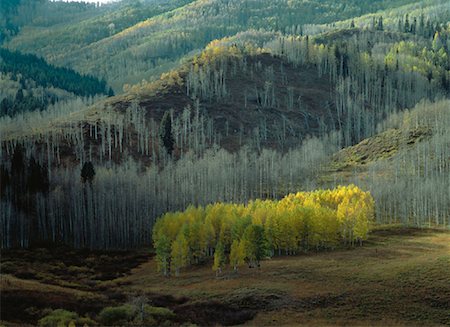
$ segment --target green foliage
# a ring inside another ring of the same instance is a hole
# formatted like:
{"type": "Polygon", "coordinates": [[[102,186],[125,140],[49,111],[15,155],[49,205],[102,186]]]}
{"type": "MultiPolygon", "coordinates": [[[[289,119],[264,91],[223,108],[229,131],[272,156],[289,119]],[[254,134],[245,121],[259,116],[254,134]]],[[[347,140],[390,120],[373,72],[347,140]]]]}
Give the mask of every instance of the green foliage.
{"type": "Polygon", "coordinates": [[[58,309],[53,311],[38,321],[38,325],[41,327],[56,327],[79,326],[83,326],[85,325],[90,326],[94,326],[97,324],[93,320],[83,317],[79,317],[77,313],[72,312],[62,309],[58,309]]]}
{"type": "Polygon", "coordinates": [[[224,248],[221,242],[219,242],[216,247],[215,249],[214,256],[214,262],[212,270],[213,269],[218,274],[220,274],[222,270],[222,269],[225,265],[226,257],[225,258],[224,248]]]}
{"type": "Polygon", "coordinates": [[[7,49],[0,48],[0,72],[9,73],[16,75],[20,74],[23,78],[33,80],[39,85],[46,87],[53,86],[81,96],[92,96],[98,94],[107,94],[108,90],[105,82],[91,76],[81,75],[73,70],[66,68],[56,67],[48,63],[44,60],[32,54],[23,54],[17,51],[12,52],[7,49]]]}
{"type": "Polygon", "coordinates": [[[245,260],[245,243],[241,241],[239,241],[235,239],[232,244],[231,246],[229,260],[230,258],[230,264],[233,268],[236,272],[240,266],[244,264],[245,260]]]}
{"type": "Polygon", "coordinates": [[[183,232],[181,231],[173,242],[171,249],[171,270],[174,270],[176,275],[179,275],[180,269],[186,266],[189,262],[189,245],[183,232]]]}
{"type": "MultiPolygon", "coordinates": [[[[341,1],[329,0],[304,1],[300,0],[283,0],[275,2],[271,0],[251,1],[207,1],[175,0],[159,2],[140,2],[130,5],[119,6],[106,13],[89,8],[84,15],[60,24],[43,28],[31,26],[16,37],[7,45],[12,48],[41,55],[59,65],[69,65],[84,73],[93,73],[105,79],[117,90],[121,90],[124,83],[134,84],[150,76],[156,77],[178,63],[180,59],[192,51],[205,47],[210,41],[252,29],[257,30],[263,29],[287,33],[302,34],[302,25],[323,23],[329,24],[335,21],[415,2],[411,0],[345,0],[341,1]],[[127,70],[121,68],[125,61],[127,70]],[[114,23],[114,30],[108,27],[114,23]]],[[[45,21],[47,17],[42,15],[41,19],[45,21]]]]}
{"type": "Polygon", "coordinates": [[[135,312],[135,308],[129,304],[115,307],[107,307],[102,310],[99,315],[99,319],[101,323],[107,326],[119,325],[123,324],[127,324],[134,319],[135,312]]]}
{"type": "Polygon", "coordinates": [[[249,225],[246,229],[244,233],[243,237],[241,241],[244,245],[243,246],[246,260],[248,261],[250,266],[259,267],[259,262],[267,255],[267,251],[266,242],[264,235],[264,228],[259,225],[249,225]]]}
{"type": "Polygon", "coordinates": [[[261,260],[285,249],[286,254],[293,254],[301,250],[332,248],[339,244],[353,245],[358,241],[366,239],[374,213],[374,201],[370,194],[352,185],[331,190],[324,190],[291,194],[279,201],[259,200],[249,202],[248,205],[226,204],[218,203],[202,208],[189,207],[185,212],[167,213],[157,221],[153,230],[154,244],[157,249],[164,243],[165,251],[157,251],[157,261],[167,262],[168,244],[172,239],[171,264],[177,270],[191,263],[193,250],[198,247],[196,240],[201,237],[203,249],[203,257],[214,257],[213,270],[220,273],[228,256],[230,264],[235,270],[246,260],[251,267],[258,267],[261,260]],[[198,229],[199,223],[205,228],[198,229]],[[187,239],[185,235],[191,235],[187,239]]]}
{"type": "Polygon", "coordinates": [[[100,312],[99,317],[100,322],[106,326],[130,325],[145,326],[160,326],[165,323],[174,319],[175,315],[172,310],[162,307],[155,307],[144,304],[141,306],[143,307],[130,304],[127,304],[115,307],[109,307],[105,308],[100,312]]]}
{"type": "Polygon", "coordinates": [[[156,254],[158,266],[158,270],[162,272],[166,277],[169,273],[170,269],[171,248],[171,244],[170,239],[163,234],[160,236],[154,236],[155,241],[154,245],[155,245],[156,254]]]}
{"type": "Polygon", "coordinates": [[[175,315],[173,311],[169,309],[162,307],[155,307],[146,305],[145,308],[145,313],[153,318],[156,322],[160,324],[168,320],[171,320],[175,318],[175,315]]]}

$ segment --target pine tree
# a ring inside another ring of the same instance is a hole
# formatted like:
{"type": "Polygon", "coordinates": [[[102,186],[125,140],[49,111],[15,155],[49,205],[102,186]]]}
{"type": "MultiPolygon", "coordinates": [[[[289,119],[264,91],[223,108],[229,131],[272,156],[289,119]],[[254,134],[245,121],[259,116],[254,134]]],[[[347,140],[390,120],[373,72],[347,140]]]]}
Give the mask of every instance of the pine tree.
{"type": "Polygon", "coordinates": [[[2,164],[1,166],[0,164],[0,197],[2,197],[6,195],[6,191],[9,186],[10,186],[11,180],[10,175],[6,167],[2,164]]]}
{"type": "Polygon", "coordinates": [[[382,31],[384,30],[383,19],[383,18],[381,15],[378,21],[377,30],[382,31]]]}
{"type": "Polygon", "coordinates": [[[404,30],[405,33],[410,33],[410,26],[409,19],[409,15],[407,14],[405,19],[404,30]]]}
{"type": "Polygon", "coordinates": [[[420,17],[419,26],[419,34],[423,36],[425,35],[425,20],[424,13],[422,12],[420,17]]]}
{"type": "Polygon", "coordinates": [[[48,174],[46,169],[42,167],[38,164],[32,156],[29,162],[28,170],[27,185],[27,190],[32,193],[40,192],[44,192],[44,193],[48,192],[49,186],[48,174]]]}
{"type": "Polygon", "coordinates": [[[166,111],[161,121],[159,137],[162,144],[166,150],[170,157],[172,155],[174,148],[174,144],[175,142],[172,129],[172,123],[170,115],[171,114],[167,111],[166,111]]]}
{"type": "Polygon", "coordinates": [[[91,185],[95,175],[95,170],[93,165],[92,162],[88,161],[90,162],[85,162],[82,168],[81,173],[81,178],[83,183],[89,182],[91,185]]]}

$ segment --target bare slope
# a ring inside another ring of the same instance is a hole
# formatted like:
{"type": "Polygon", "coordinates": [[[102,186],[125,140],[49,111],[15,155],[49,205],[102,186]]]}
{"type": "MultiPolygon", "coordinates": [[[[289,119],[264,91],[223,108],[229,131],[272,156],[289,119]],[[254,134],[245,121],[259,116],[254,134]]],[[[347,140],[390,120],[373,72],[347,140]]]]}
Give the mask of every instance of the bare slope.
{"type": "MultiPolygon", "coordinates": [[[[227,95],[219,99],[200,99],[199,104],[202,113],[213,119],[215,131],[220,133],[223,138],[221,144],[228,149],[236,149],[240,143],[246,143],[249,138],[254,138],[257,130],[260,136],[262,145],[278,146],[280,139],[286,135],[285,145],[290,145],[301,136],[318,135],[321,123],[331,124],[330,115],[334,115],[334,94],[328,75],[319,76],[317,70],[314,66],[295,67],[284,59],[264,53],[247,57],[228,62],[228,70],[232,71],[234,64],[239,66],[233,73],[228,74],[225,82],[227,95]],[[273,87],[273,94],[270,90],[268,104],[264,105],[265,90],[269,82],[273,87]],[[293,104],[291,108],[288,102],[290,91],[292,95],[293,104]],[[271,75],[270,82],[266,74],[269,70],[271,75]],[[241,62],[245,62],[245,66],[239,67],[241,62]],[[239,142],[240,136],[244,139],[239,142]]],[[[152,118],[159,121],[166,110],[173,110],[175,116],[179,116],[187,106],[194,108],[197,102],[188,94],[187,85],[188,66],[184,66],[177,73],[180,77],[180,83],[169,84],[159,81],[137,89],[137,93],[131,92],[127,94],[108,99],[104,106],[120,110],[124,110],[135,102],[146,112],[147,118],[152,118]]]]}

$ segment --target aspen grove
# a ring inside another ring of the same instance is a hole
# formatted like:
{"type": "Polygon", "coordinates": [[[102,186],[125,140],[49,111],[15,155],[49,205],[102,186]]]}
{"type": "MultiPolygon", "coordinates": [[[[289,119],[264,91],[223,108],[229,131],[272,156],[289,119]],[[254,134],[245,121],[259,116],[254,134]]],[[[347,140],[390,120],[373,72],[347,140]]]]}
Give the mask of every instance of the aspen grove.
{"type": "Polygon", "coordinates": [[[365,192],[353,185],[339,187],[333,190],[322,190],[290,194],[278,201],[266,200],[250,201],[247,205],[219,203],[196,207],[191,206],[182,212],[166,213],[157,221],[153,230],[153,240],[157,255],[158,269],[166,276],[172,272],[177,276],[182,268],[214,257],[213,269],[220,272],[228,261],[235,271],[246,261],[251,267],[257,267],[263,258],[282,254],[293,255],[303,251],[334,248],[340,244],[352,246],[362,243],[367,237],[374,215],[374,201],[369,192],[365,192]]]}

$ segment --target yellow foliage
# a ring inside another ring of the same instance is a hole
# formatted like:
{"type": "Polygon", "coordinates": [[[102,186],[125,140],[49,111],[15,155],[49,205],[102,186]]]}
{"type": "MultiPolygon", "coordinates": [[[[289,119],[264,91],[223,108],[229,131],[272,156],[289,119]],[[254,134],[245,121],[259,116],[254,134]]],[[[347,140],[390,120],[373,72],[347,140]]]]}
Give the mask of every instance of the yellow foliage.
{"type": "Polygon", "coordinates": [[[357,241],[361,242],[367,238],[371,222],[374,216],[374,201],[369,192],[365,192],[354,185],[340,186],[333,190],[320,190],[312,192],[301,192],[288,195],[279,201],[261,200],[250,201],[247,205],[217,203],[203,207],[190,207],[183,212],[167,213],[156,222],[153,233],[155,245],[163,234],[172,244],[172,255],[176,255],[175,262],[175,267],[183,267],[187,258],[201,259],[201,256],[209,257],[213,255],[213,251],[219,243],[226,253],[230,253],[233,244],[232,265],[239,265],[244,254],[238,252],[238,245],[241,240],[242,232],[248,224],[262,227],[264,231],[265,242],[272,255],[284,251],[289,255],[301,250],[325,248],[332,248],[341,243],[354,245],[357,241]]]}

